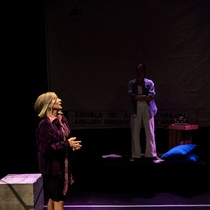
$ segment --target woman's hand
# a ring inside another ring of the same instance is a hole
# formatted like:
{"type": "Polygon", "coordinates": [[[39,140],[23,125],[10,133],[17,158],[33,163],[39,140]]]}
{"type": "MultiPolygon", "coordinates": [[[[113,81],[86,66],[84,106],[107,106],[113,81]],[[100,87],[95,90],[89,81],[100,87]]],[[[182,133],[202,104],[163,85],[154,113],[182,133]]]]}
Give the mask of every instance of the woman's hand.
{"type": "Polygon", "coordinates": [[[153,97],[149,96],[139,94],[137,95],[136,95],[135,99],[138,101],[142,101],[146,102],[152,100],[152,98],[153,97]]]}
{"type": "Polygon", "coordinates": [[[145,95],[139,94],[137,95],[136,95],[135,99],[138,101],[146,101],[147,96],[145,95]]]}
{"type": "Polygon", "coordinates": [[[81,146],[81,141],[80,140],[76,140],[76,137],[72,137],[68,139],[70,146],[71,147],[73,151],[81,149],[82,145],[81,146]]]}

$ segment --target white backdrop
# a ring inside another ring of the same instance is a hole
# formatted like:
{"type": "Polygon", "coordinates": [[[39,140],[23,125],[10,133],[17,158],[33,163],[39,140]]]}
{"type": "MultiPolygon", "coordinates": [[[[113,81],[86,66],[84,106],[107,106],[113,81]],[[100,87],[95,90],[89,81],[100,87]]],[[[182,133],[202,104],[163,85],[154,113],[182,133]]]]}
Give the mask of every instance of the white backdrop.
{"type": "Polygon", "coordinates": [[[46,31],[47,57],[49,89],[56,92],[63,101],[63,108],[68,114],[70,122],[72,128],[91,128],[124,127],[129,126],[127,85],[129,80],[135,77],[134,68],[139,62],[143,62],[147,68],[146,76],[154,81],[157,95],[156,100],[159,111],[156,117],[156,125],[160,126],[170,123],[174,114],[182,112],[189,114],[190,123],[196,123],[202,126],[210,126],[210,14],[210,1],[206,0],[87,0],[46,0],[46,31]]]}

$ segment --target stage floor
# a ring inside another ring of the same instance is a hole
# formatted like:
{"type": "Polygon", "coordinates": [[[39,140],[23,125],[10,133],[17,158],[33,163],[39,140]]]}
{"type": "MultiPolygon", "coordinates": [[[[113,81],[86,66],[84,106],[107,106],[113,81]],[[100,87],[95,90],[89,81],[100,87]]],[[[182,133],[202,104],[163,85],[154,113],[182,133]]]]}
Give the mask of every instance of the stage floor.
{"type": "MultiPolygon", "coordinates": [[[[118,193],[105,192],[79,191],[73,191],[68,197],[65,202],[65,210],[107,210],[105,209],[114,210],[118,210],[122,209],[126,210],[130,209],[134,210],[141,209],[153,210],[168,209],[179,210],[177,209],[196,210],[204,210],[210,209],[210,192],[201,193],[196,195],[187,195],[176,193],[163,192],[155,193],[147,194],[149,193],[122,193],[118,192],[118,193]]],[[[47,210],[46,206],[44,210],[47,210]]]]}
{"type": "Polygon", "coordinates": [[[207,170],[206,165],[190,166],[186,165],[159,163],[142,159],[141,161],[134,162],[130,162],[128,156],[120,158],[99,158],[98,161],[86,161],[87,165],[77,165],[77,173],[75,179],[75,183],[70,190],[69,194],[65,202],[65,210],[107,210],[105,209],[116,210],[122,209],[126,210],[130,209],[135,210],[139,209],[156,210],[168,209],[179,210],[177,209],[195,210],[210,209],[210,201],[209,174],[205,174],[207,170]]]}

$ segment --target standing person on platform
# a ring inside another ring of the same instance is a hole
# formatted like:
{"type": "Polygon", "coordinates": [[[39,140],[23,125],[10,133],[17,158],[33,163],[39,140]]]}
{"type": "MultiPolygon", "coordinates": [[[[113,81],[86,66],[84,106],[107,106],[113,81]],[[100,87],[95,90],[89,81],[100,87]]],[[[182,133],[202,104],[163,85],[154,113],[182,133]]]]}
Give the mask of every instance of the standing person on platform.
{"type": "Polygon", "coordinates": [[[156,149],[155,132],[155,128],[154,117],[157,112],[157,107],[155,103],[154,98],[156,94],[154,85],[153,81],[145,77],[146,72],[144,64],[139,63],[135,69],[136,74],[136,78],[128,82],[128,91],[130,103],[130,108],[131,130],[131,152],[132,156],[130,162],[136,160],[142,157],[142,153],[140,141],[140,133],[143,122],[143,124],[145,131],[146,140],[145,157],[153,160],[157,160],[161,159],[157,155],[156,149]]]}
{"type": "Polygon", "coordinates": [[[71,133],[67,119],[62,112],[62,100],[53,92],[47,92],[38,96],[35,102],[34,107],[35,111],[38,113],[38,117],[41,119],[38,125],[36,132],[36,140],[38,152],[38,156],[39,170],[43,177],[44,191],[45,199],[47,202],[47,210],[64,210],[64,201],[66,194],[67,196],[68,188],[74,182],[71,169],[71,163],[72,151],[79,150],[82,146],[80,140],[76,140],[76,137],[71,137],[71,133]]]}

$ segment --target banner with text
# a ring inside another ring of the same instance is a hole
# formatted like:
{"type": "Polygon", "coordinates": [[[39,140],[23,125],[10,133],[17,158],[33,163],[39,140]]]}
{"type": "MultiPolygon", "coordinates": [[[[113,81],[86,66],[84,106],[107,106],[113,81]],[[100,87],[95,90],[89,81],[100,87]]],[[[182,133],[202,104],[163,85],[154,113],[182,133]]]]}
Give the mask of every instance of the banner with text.
{"type": "MultiPolygon", "coordinates": [[[[84,111],[78,110],[69,111],[68,112],[68,118],[71,129],[83,129],[110,128],[126,128],[130,127],[130,116],[128,110],[100,110],[102,111],[94,110],[82,110],[84,111]]],[[[174,118],[177,114],[181,114],[182,113],[187,114],[187,115],[189,119],[189,123],[194,124],[196,124],[196,114],[195,110],[187,110],[183,111],[177,110],[160,110],[155,117],[155,124],[156,128],[165,127],[174,122],[174,118]]]]}

